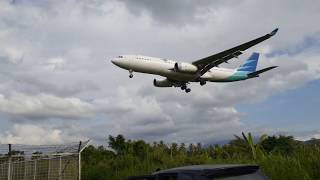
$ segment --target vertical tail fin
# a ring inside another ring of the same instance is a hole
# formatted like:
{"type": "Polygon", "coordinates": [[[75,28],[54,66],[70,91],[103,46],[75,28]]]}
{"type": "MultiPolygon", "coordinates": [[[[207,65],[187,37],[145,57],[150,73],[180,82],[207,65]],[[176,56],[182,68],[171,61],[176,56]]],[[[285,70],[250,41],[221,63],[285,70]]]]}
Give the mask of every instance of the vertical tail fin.
{"type": "Polygon", "coordinates": [[[246,62],[237,69],[237,71],[247,71],[252,72],[256,71],[256,69],[259,57],[259,53],[254,52],[246,61],[246,62]]]}

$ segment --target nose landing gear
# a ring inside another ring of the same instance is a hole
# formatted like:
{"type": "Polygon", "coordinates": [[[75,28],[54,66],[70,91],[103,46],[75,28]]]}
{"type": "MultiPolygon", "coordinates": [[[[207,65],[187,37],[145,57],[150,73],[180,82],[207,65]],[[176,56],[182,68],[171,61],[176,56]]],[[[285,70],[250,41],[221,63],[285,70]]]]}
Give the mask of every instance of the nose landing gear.
{"type": "Polygon", "coordinates": [[[202,86],[206,84],[206,81],[200,81],[200,85],[202,86]]]}
{"type": "Polygon", "coordinates": [[[133,78],[133,71],[131,70],[129,70],[129,78],[133,78]]]}

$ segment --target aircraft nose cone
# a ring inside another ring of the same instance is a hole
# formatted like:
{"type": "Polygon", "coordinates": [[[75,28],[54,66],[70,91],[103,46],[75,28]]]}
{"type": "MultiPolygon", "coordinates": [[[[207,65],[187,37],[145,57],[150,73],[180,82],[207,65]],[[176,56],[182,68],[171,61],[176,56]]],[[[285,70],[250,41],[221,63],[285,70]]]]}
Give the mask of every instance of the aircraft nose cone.
{"type": "Polygon", "coordinates": [[[116,65],[119,65],[119,60],[115,59],[112,59],[111,62],[116,65]]]}
{"type": "Polygon", "coordinates": [[[123,68],[127,66],[127,64],[125,60],[123,59],[117,58],[115,58],[111,60],[112,63],[117,66],[121,68],[123,68]]]}

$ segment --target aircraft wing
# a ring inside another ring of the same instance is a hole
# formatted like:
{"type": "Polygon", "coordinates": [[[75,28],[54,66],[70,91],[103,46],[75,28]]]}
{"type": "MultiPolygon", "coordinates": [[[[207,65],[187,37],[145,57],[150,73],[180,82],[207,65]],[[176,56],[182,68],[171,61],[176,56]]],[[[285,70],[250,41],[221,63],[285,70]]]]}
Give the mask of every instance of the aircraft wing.
{"type": "Polygon", "coordinates": [[[232,48],[218,53],[202,59],[196,61],[192,63],[193,65],[197,66],[199,70],[198,71],[199,76],[201,76],[202,75],[213,67],[218,66],[218,65],[228,61],[229,60],[242,54],[242,51],[244,51],[257,44],[268,39],[276,34],[278,30],[278,28],[276,28],[276,29],[269,33],[265,35],[245,43],[232,48]]]}

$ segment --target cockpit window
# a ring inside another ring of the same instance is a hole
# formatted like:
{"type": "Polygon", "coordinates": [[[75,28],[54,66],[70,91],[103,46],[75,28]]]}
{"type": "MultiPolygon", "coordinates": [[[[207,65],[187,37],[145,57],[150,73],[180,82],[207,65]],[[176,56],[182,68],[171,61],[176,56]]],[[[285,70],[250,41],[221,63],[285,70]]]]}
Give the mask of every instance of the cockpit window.
{"type": "Polygon", "coordinates": [[[123,56],[118,56],[118,58],[123,58],[123,56]]]}

